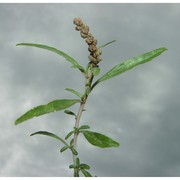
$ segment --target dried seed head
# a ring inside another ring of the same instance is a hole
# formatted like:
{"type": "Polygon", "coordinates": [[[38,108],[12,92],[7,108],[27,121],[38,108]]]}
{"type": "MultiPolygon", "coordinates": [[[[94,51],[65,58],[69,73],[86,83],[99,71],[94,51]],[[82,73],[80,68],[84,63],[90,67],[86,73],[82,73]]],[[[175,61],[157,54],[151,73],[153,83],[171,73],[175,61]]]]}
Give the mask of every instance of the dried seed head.
{"type": "Polygon", "coordinates": [[[88,35],[89,29],[89,27],[87,26],[83,26],[81,30],[81,32],[88,35]]]}
{"type": "Polygon", "coordinates": [[[96,57],[101,55],[102,53],[103,52],[99,49],[96,49],[98,50],[94,53],[96,57]]]}
{"type": "Polygon", "coordinates": [[[87,39],[87,34],[85,34],[81,32],[80,33],[81,37],[85,39],[86,37],[87,39]]]}
{"type": "Polygon", "coordinates": [[[98,57],[95,52],[93,52],[89,54],[91,55],[95,58],[97,58],[98,57]]]}
{"type": "Polygon", "coordinates": [[[91,52],[95,52],[97,49],[98,48],[94,45],[89,45],[88,51],[89,50],[91,52]]]}
{"type": "Polygon", "coordinates": [[[93,44],[96,45],[97,45],[97,39],[94,39],[93,44]]]}
{"type": "Polygon", "coordinates": [[[90,45],[93,43],[94,39],[95,38],[87,36],[86,42],[89,46],[90,45]]]}
{"type": "Polygon", "coordinates": [[[103,54],[102,53],[102,51],[99,47],[98,50],[99,55],[103,54]]]}
{"type": "Polygon", "coordinates": [[[78,26],[81,26],[83,23],[81,19],[82,18],[75,18],[73,21],[74,24],[78,26]]]}
{"type": "Polygon", "coordinates": [[[88,57],[91,63],[92,61],[93,64],[97,64],[98,62],[96,58],[95,58],[91,55],[88,56],[88,57]]]}
{"type": "Polygon", "coordinates": [[[77,26],[74,28],[78,31],[79,31],[83,28],[81,26],[77,26]]]}
{"type": "Polygon", "coordinates": [[[85,39],[85,40],[88,45],[88,50],[90,53],[90,55],[88,57],[90,61],[94,67],[98,65],[97,64],[101,61],[101,56],[100,58],[101,53],[102,53],[100,49],[97,48],[97,41],[94,37],[89,31],[89,27],[83,23],[81,19],[79,18],[75,18],[73,21],[73,22],[76,26],[75,29],[80,32],[81,37],[85,39]]]}
{"type": "Polygon", "coordinates": [[[98,63],[99,62],[103,59],[99,56],[97,58],[98,63]]]}

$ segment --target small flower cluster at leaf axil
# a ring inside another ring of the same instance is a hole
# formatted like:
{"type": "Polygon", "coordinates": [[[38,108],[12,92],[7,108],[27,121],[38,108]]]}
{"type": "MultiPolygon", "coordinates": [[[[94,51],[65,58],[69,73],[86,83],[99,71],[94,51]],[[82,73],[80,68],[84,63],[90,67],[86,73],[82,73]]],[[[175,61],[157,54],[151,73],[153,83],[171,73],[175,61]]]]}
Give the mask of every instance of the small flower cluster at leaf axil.
{"type": "Polygon", "coordinates": [[[85,25],[80,18],[75,18],[73,21],[73,22],[76,26],[75,29],[80,32],[81,37],[84,38],[89,47],[88,48],[88,49],[90,53],[90,55],[88,57],[91,63],[95,68],[100,61],[101,61],[101,57],[100,56],[102,52],[97,46],[97,39],[95,39],[93,35],[89,32],[89,26],[85,25]]]}

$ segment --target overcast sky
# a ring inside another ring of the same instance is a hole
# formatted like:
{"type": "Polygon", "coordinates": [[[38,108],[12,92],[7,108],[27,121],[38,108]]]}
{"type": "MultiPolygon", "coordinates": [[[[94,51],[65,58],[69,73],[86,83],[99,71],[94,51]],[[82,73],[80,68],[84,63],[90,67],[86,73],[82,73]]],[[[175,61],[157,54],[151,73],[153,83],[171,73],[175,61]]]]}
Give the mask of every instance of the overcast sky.
{"type": "MultiPolygon", "coordinates": [[[[0,126],[0,176],[72,176],[72,170],[67,168],[72,162],[72,155],[68,151],[61,154],[58,150],[63,146],[53,139],[42,136],[29,137],[30,134],[39,130],[44,130],[52,132],[64,137],[73,128],[74,120],[62,112],[58,112],[32,119],[22,124],[15,126],[13,121],[32,107],[47,103],[55,99],[76,98],[64,88],[74,88],[82,93],[84,83],[83,76],[75,69],[70,68],[70,64],[56,54],[40,49],[29,47],[15,47],[17,43],[24,42],[39,43],[53,46],[71,55],[84,67],[88,61],[88,54],[87,45],[74,28],[72,21],[74,17],[81,17],[86,24],[90,26],[90,30],[97,39],[99,45],[115,39],[116,42],[104,48],[102,56],[104,60],[100,63],[101,75],[114,66],[124,60],[160,47],[165,47],[169,49],[155,60],[137,67],[119,76],[104,82],[96,87],[89,98],[86,107],[86,111],[81,118],[81,125],[89,124],[92,130],[110,136],[122,145],[118,148],[101,149],[87,143],[82,135],[78,140],[78,150],[82,162],[91,165],[91,174],[101,176],[180,176],[180,98],[180,87],[179,83],[180,75],[180,52],[179,48],[180,38],[179,34],[180,30],[180,4],[0,4],[0,126]]],[[[78,106],[72,106],[71,110],[77,111],[78,106]]]]}

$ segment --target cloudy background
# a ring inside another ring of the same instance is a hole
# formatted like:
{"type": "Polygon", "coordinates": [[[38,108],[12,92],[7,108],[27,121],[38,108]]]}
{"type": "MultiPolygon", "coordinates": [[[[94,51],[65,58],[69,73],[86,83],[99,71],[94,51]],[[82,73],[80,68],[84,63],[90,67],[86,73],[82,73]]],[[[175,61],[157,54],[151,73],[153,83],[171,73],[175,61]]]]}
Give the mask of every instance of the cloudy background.
{"type": "MultiPolygon", "coordinates": [[[[180,91],[179,79],[180,57],[179,51],[180,38],[179,34],[180,30],[179,18],[180,14],[180,4],[0,4],[0,176],[72,176],[72,170],[67,168],[72,162],[72,155],[68,151],[61,154],[58,150],[63,146],[53,139],[42,136],[29,137],[31,133],[41,130],[53,132],[63,137],[71,130],[74,123],[74,119],[61,112],[52,113],[32,120],[14,127],[14,120],[32,107],[49,102],[56,99],[69,98],[74,98],[74,95],[64,90],[68,87],[82,92],[84,83],[83,76],[75,69],[70,68],[71,64],[55,54],[44,50],[30,47],[16,47],[15,44],[22,42],[40,43],[56,47],[74,57],[84,67],[88,62],[87,58],[88,54],[87,47],[84,41],[74,29],[72,21],[74,17],[81,17],[90,27],[91,32],[98,40],[99,45],[115,39],[116,42],[104,48],[101,65],[101,75],[112,67],[126,59],[160,47],[165,47],[169,49],[155,60],[143,65],[112,79],[99,84],[92,93],[86,106],[87,111],[83,114],[81,124],[89,124],[92,130],[108,135],[121,143],[120,148],[101,149],[88,144],[82,135],[78,140],[78,148],[81,161],[90,165],[92,174],[99,176],[180,176],[180,103],[179,99],[180,91]]],[[[72,106],[71,110],[77,111],[78,106],[72,106]]]]}

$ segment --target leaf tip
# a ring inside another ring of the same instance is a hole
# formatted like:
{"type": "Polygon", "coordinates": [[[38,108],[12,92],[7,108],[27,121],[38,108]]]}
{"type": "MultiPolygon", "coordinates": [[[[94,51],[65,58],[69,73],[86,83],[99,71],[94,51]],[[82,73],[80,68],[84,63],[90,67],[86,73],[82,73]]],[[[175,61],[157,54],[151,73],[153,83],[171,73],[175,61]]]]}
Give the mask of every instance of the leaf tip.
{"type": "Polygon", "coordinates": [[[14,125],[18,125],[19,123],[17,119],[14,123],[14,125]]]}
{"type": "Polygon", "coordinates": [[[22,44],[23,43],[20,43],[16,44],[16,46],[18,46],[22,44]]]}
{"type": "Polygon", "coordinates": [[[161,47],[163,48],[159,48],[161,51],[162,52],[169,50],[165,47],[161,47]]]}
{"type": "Polygon", "coordinates": [[[36,135],[34,134],[36,133],[32,133],[32,134],[29,135],[31,136],[36,135]]]}

